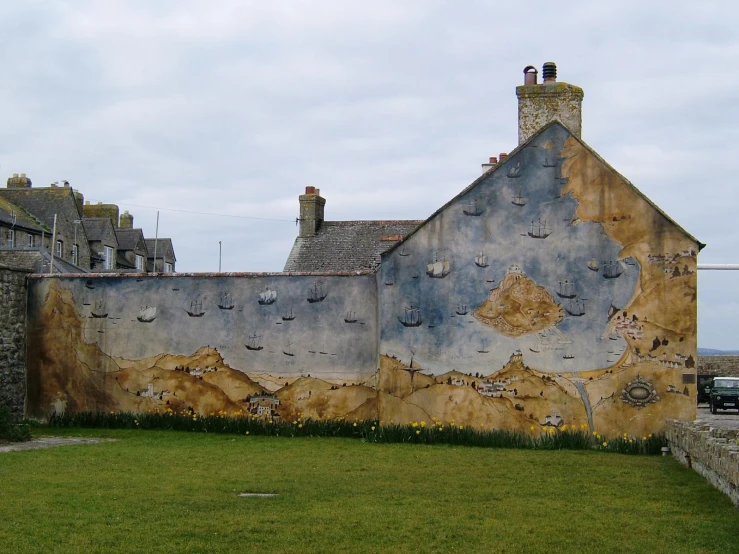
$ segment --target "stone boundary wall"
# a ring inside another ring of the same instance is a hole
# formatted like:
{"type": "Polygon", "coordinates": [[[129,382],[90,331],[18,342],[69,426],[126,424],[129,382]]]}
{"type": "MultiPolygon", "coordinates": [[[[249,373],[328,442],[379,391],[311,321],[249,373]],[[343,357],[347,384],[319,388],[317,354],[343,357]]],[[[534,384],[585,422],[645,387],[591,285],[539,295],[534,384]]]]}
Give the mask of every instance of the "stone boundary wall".
{"type": "Polygon", "coordinates": [[[26,278],[29,272],[0,267],[0,405],[8,406],[14,419],[18,420],[24,417],[25,392],[26,344],[25,340],[26,332],[26,319],[27,289],[26,278]]]}
{"type": "Polygon", "coordinates": [[[730,377],[739,377],[739,356],[732,355],[714,356],[704,356],[698,355],[698,361],[697,372],[701,375],[721,376],[730,377]]]}
{"type": "Polygon", "coordinates": [[[666,434],[673,456],[681,463],[691,468],[704,477],[717,488],[730,497],[735,506],[739,507],[739,431],[717,428],[699,422],[691,423],[669,420],[666,427],[666,434]]]}

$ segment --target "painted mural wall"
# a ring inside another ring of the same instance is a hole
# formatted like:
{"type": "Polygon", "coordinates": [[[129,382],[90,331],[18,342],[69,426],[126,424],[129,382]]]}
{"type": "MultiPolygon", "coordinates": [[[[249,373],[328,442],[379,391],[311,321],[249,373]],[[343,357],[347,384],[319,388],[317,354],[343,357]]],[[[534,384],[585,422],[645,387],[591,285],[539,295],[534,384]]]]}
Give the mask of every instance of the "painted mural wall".
{"type": "Polygon", "coordinates": [[[376,276],[184,276],[162,277],[125,275],[82,278],[35,278],[30,280],[28,343],[28,414],[41,418],[55,411],[163,411],[167,409],[205,413],[228,411],[291,418],[302,412],[307,417],[374,416],[376,392],[372,382],[377,370],[377,321],[376,276]]]}
{"type": "Polygon", "coordinates": [[[405,412],[409,418],[433,417],[476,425],[540,430],[544,426],[572,424],[608,433],[647,433],[661,428],[667,418],[693,419],[695,414],[696,292],[697,242],[663,215],[634,188],[559,124],[553,124],[481,179],[383,257],[380,283],[381,393],[389,393],[387,414],[405,412]]]}
{"type": "Polygon", "coordinates": [[[29,282],[28,355],[28,415],[41,418],[55,411],[145,411],[240,412],[275,418],[357,418],[399,422],[443,420],[469,426],[538,432],[569,424],[612,436],[624,432],[637,436],[661,430],[667,419],[693,420],[696,408],[696,269],[698,244],[562,126],[554,123],[477,181],[384,256],[378,273],[346,276],[269,274],[145,276],[137,275],[31,278],[29,282]]]}

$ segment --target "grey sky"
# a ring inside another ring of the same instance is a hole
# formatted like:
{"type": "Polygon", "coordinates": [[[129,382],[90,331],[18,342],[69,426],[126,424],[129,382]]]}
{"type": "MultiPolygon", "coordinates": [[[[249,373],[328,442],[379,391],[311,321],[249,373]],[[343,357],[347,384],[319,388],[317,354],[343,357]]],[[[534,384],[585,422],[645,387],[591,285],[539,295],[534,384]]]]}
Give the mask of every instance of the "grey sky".
{"type": "MultiPolygon", "coordinates": [[[[281,270],[296,234],[297,197],[307,184],[319,187],[327,200],[326,219],[424,219],[478,176],[483,160],[517,146],[515,85],[521,84],[524,65],[556,61],[560,80],[584,87],[583,139],[693,235],[709,245],[699,257],[701,263],[739,263],[739,233],[736,228],[739,127],[739,64],[738,11],[733,2],[570,2],[314,1],[256,2],[223,0],[216,2],[82,2],[7,2],[0,4],[1,60],[5,78],[0,93],[0,175],[25,171],[38,186],[66,178],[91,201],[115,202],[132,213],[147,236],[154,236],[156,210],[136,206],[160,207],[160,235],[173,237],[180,271],[216,271],[219,239],[224,242],[223,271],[281,270]],[[280,221],[223,218],[169,211],[165,208],[276,219],[280,221]]],[[[739,310],[739,272],[700,273],[699,344],[706,347],[737,348],[735,324],[739,310]]]]}

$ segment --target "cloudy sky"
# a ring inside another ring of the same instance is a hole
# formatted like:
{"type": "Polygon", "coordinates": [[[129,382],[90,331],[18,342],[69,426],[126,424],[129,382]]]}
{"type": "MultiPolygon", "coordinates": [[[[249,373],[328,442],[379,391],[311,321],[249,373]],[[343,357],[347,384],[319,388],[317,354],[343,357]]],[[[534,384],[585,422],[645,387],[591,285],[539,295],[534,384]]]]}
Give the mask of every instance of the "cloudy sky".
{"type": "MultiPolygon", "coordinates": [[[[522,83],[522,67],[556,61],[560,79],[584,87],[583,139],[699,240],[708,244],[700,256],[700,263],[738,263],[739,135],[739,10],[732,1],[510,2],[407,0],[343,1],[44,1],[0,3],[1,61],[4,77],[0,98],[0,173],[26,172],[38,186],[66,178],[91,201],[115,202],[132,213],[147,236],[154,236],[156,213],[160,209],[160,236],[173,237],[180,271],[215,271],[218,267],[218,241],[223,241],[223,271],[281,271],[297,232],[298,196],[306,185],[318,186],[327,200],[326,219],[424,219],[478,176],[484,159],[517,146],[516,86],[522,83]]],[[[699,275],[699,342],[702,347],[739,348],[739,272],[703,272],[699,275]]]]}

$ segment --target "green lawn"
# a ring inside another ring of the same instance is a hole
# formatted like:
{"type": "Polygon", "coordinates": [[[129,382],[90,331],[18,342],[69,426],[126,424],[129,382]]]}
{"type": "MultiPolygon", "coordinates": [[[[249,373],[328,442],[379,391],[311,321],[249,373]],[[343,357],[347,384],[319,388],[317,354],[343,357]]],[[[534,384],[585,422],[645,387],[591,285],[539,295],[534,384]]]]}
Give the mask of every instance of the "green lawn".
{"type": "Polygon", "coordinates": [[[14,552],[529,552],[739,552],[739,510],[699,476],[669,458],[584,451],[542,451],[392,444],[369,444],[353,439],[272,438],[157,431],[46,429],[55,434],[110,437],[121,439],[115,442],[0,454],[0,552],[14,552]],[[279,492],[276,498],[238,498],[238,492],[279,492]]]}

